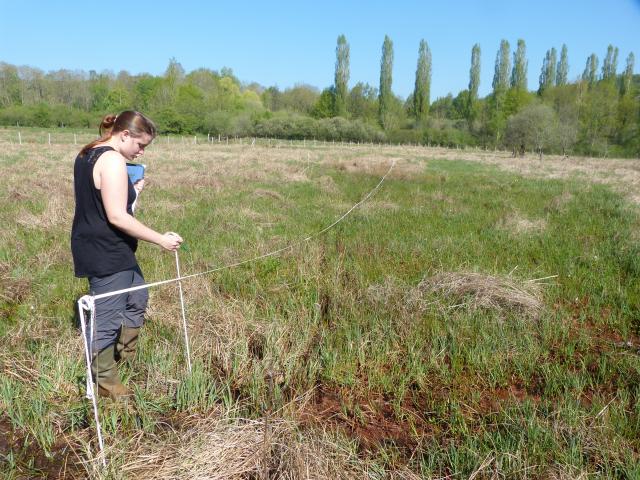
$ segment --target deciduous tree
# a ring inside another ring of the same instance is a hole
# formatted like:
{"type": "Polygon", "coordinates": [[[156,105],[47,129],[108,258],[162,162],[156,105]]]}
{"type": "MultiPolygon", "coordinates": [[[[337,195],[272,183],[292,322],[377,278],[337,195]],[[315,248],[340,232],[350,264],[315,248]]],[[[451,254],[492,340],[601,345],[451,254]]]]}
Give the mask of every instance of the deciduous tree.
{"type": "Polygon", "coordinates": [[[587,59],[585,67],[582,76],[582,80],[586,82],[591,86],[595,84],[597,80],[598,58],[594,52],[587,59]]]}
{"type": "Polygon", "coordinates": [[[505,142],[517,151],[521,151],[524,149],[533,149],[539,154],[541,159],[544,150],[552,146],[556,141],[555,135],[557,124],[557,117],[553,109],[546,105],[538,104],[528,106],[519,113],[509,118],[505,134],[505,142]]]}
{"type": "Polygon", "coordinates": [[[489,109],[490,113],[487,127],[491,134],[495,139],[496,144],[500,144],[500,139],[506,124],[506,116],[504,110],[504,104],[505,96],[509,86],[510,74],[511,69],[510,62],[510,49],[509,42],[503,39],[497,52],[492,85],[493,91],[489,104],[489,109]]]}
{"type": "Polygon", "coordinates": [[[604,60],[602,68],[602,79],[605,80],[615,79],[616,75],[617,68],[618,48],[610,44],[607,49],[607,53],[604,60]]]}
{"type": "Polygon", "coordinates": [[[419,48],[419,53],[415,81],[415,85],[413,97],[413,109],[416,120],[421,121],[425,121],[428,115],[430,100],[431,68],[431,52],[427,43],[425,40],[421,40],[419,48]]]}
{"type": "Polygon", "coordinates": [[[539,79],[539,86],[538,93],[541,94],[550,87],[554,86],[556,79],[557,55],[555,47],[553,47],[547,51],[543,62],[539,79]]]}
{"type": "Polygon", "coordinates": [[[503,39],[501,42],[500,47],[497,53],[496,58],[493,81],[492,84],[494,94],[504,93],[507,89],[509,85],[510,61],[510,46],[508,41],[503,39]]]}
{"type": "Polygon", "coordinates": [[[348,84],[350,73],[350,48],[344,35],[340,35],[337,40],[336,53],[336,58],[334,82],[335,104],[334,115],[346,117],[347,112],[347,106],[348,84]]]}
{"type": "Polygon", "coordinates": [[[511,87],[522,90],[527,90],[527,76],[528,62],[526,58],[526,45],[524,39],[518,39],[516,52],[514,52],[514,60],[511,78],[511,87]]]}
{"type": "Polygon", "coordinates": [[[621,93],[623,96],[629,94],[631,91],[631,86],[633,77],[633,73],[635,60],[634,53],[630,52],[626,60],[626,67],[622,77],[621,89],[621,93]]]}
{"type": "Polygon", "coordinates": [[[379,95],[379,121],[383,128],[387,128],[393,105],[392,80],[393,56],[393,44],[390,38],[386,34],[382,48],[379,95]]]}
{"type": "Polygon", "coordinates": [[[375,122],[378,114],[378,93],[376,88],[369,85],[370,84],[359,82],[350,90],[348,106],[350,115],[354,118],[359,118],[375,122]]]}
{"type": "Polygon", "coordinates": [[[568,78],[568,72],[569,68],[568,59],[568,53],[566,44],[563,44],[561,50],[560,59],[558,63],[556,75],[556,86],[562,86],[567,84],[568,78]]]}
{"type": "Polygon", "coordinates": [[[480,45],[476,43],[472,48],[471,63],[469,78],[468,100],[467,107],[467,118],[471,123],[477,116],[478,91],[480,82],[481,58],[481,52],[480,45]]]}

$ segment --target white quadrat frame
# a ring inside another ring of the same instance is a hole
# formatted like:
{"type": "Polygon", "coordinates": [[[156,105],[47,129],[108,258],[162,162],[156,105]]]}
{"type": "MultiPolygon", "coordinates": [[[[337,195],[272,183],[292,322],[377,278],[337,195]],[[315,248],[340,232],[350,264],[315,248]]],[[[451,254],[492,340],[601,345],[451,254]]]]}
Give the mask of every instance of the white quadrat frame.
{"type": "Polygon", "coordinates": [[[86,397],[92,401],[95,424],[99,447],[99,458],[103,467],[106,467],[107,463],[96,392],[91,370],[93,336],[95,332],[95,300],[176,282],[179,288],[179,297],[181,306],[185,352],[189,374],[192,370],[192,364],[190,352],[188,330],[185,309],[182,281],[187,279],[205,275],[250,263],[269,257],[275,256],[292,249],[321,235],[333,228],[367,200],[378,190],[395,166],[397,160],[393,159],[390,167],[373,189],[334,222],[313,234],[274,251],[252,258],[202,272],[183,276],[181,274],[178,252],[175,250],[176,278],[160,281],[96,295],[86,295],[77,300],[82,336],[83,334],[87,378],[86,383],[86,397]],[[89,314],[89,321],[87,326],[86,312],[89,314]]]}

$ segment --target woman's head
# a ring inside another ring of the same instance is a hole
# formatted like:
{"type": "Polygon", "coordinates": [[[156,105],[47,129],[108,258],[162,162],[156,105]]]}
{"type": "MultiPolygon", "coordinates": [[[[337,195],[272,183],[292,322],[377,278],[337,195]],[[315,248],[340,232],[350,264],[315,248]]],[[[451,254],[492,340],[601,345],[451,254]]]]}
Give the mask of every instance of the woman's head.
{"type": "Polygon", "coordinates": [[[145,134],[149,135],[152,139],[156,136],[156,128],[154,123],[148,118],[141,113],[136,111],[124,111],[117,115],[108,115],[103,118],[100,127],[100,133],[101,137],[107,135],[111,136],[117,133],[128,130],[132,136],[139,137],[145,134]]]}
{"type": "Polygon", "coordinates": [[[122,147],[127,151],[120,152],[127,158],[137,156],[141,154],[137,151],[143,152],[145,147],[155,138],[157,131],[154,123],[148,118],[141,113],[136,111],[124,111],[117,115],[106,115],[102,120],[99,128],[100,138],[89,144],[84,147],[81,152],[84,153],[98,144],[110,141],[115,137],[119,137],[123,143],[122,147]]]}

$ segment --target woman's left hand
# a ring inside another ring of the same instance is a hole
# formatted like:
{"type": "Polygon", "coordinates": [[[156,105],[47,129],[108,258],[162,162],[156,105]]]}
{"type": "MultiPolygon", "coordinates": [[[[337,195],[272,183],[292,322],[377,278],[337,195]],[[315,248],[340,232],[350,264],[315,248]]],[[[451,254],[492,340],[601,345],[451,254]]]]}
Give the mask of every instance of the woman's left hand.
{"type": "Polygon", "coordinates": [[[133,186],[137,194],[139,195],[143,189],[145,185],[145,179],[143,178],[134,184],[133,186]]]}

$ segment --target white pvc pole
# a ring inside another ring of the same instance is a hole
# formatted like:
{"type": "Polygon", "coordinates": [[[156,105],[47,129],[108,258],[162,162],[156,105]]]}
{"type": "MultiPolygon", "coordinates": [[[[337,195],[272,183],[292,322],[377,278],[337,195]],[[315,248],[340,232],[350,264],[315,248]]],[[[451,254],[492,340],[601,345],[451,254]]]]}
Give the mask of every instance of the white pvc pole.
{"type": "MultiPolygon", "coordinates": [[[[181,305],[181,309],[182,315],[184,336],[186,353],[187,360],[189,373],[193,372],[192,371],[192,367],[189,344],[188,331],[186,319],[183,291],[182,284],[181,280],[178,280],[179,293],[181,305]]],[[[177,274],[177,278],[180,279],[181,277],[179,259],[178,252],[176,249],[175,254],[176,266],[177,274]]]]}
{"type": "Polygon", "coordinates": [[[86,309],[90,311],[91,336],[90,341],[92,340],[94,331],[95,307],[93,297],[87,295],[80,298],[77,303],[79,312],[81,327],[85,350],[85,356],[87,371],[87,395],[92,401],[95,421],[101,458],[103,466],[106,467],[106,459],[104,449],[104,445],[99,417],[97,401],[97,396],[95,393],[91,370],[91,358],[90,347],[86,334],[87,330],[84,312],[86,309]]]}

